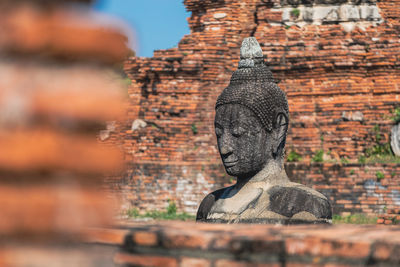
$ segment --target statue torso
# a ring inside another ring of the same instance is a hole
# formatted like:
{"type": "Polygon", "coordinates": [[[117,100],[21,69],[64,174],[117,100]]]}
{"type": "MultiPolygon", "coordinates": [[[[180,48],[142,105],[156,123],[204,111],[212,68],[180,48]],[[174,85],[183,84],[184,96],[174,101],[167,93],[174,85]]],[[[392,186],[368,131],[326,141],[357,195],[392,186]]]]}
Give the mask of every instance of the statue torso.
{"type": "Polygon", "coordinates": [[[269,185],[263,182],[249,183],[237,192],[233,186],[213,192],[205,198],[200,206],[197,216],[198,221],[229,223],[280,223],[284,224],[307,223],[327,223],[331,218],[331,208],[327,199],[321,194],[314,190],[299,184],[289,182],[281,185],[269,185]]]}

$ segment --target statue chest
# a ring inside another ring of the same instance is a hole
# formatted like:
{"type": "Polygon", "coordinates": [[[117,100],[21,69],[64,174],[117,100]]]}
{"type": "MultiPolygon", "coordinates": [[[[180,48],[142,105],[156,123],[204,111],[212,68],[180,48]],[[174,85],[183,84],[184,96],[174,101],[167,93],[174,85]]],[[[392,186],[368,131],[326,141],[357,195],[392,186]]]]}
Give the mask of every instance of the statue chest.
{"type": "MultiPolygon", "coordinates": [[[[266,193],[260,188],[246,188],[245,190],[241,190],[237,192],[233,193],[231,190],[225,193],[215,202],[210,211],[206,219],[230,221],[235,219],[239,216],[244,212],[257,206],[259,206],[259,202],[261,198],[266,199],[268,198],[262,197],[266,193]]],[[[264,206],[264,208],[269,204],[266,202],[264,206]]]]}

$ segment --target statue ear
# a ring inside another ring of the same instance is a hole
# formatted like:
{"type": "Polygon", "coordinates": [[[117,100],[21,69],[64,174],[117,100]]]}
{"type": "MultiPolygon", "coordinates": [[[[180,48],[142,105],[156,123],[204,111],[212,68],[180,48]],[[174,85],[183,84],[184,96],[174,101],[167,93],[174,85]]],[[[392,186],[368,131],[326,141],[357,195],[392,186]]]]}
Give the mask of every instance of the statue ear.
{"type": "Polygon", "coordinates": [[[275,126],[272,132],[274,141],[272,146],[274,159],[275,158],[279,155],[280,155],[284,148],[286,139],[286,135],[288,128],[288,117],[283,113],[279,113],[276,117],[275,126]]]}

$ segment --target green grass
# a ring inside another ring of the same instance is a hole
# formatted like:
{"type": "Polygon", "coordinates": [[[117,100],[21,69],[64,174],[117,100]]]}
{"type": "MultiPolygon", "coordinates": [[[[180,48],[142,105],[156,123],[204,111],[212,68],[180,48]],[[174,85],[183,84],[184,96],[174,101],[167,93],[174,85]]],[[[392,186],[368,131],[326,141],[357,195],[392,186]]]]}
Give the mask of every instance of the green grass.
{"type": "Polygon", "coordinates": [[[166,211],[159,211],[155,210],[151,211],[148,211],[143,214],[142,214],[136,209],[131,209],[126,212],[126,215],[130,218],[151,218],[157,220],[176,220],[187,221],[191,221],[195,220],[195,216],[187,213],[185,212],[179,213],[178,214],[176,205],[174,202],[170,201],[166,211]]]}
{"type": "Polygon", "coordinates": [[[347,216],[333,215],[332,222],[334,224],[376,224],[378,218],[374,216],[368,216],[364,214],[352,214],[347,216]]]}
{"type": "Polygon", "coordinates": [[[380,163],[378,164],[393,163],[400,164],[400,157],[399,157],[392,155],[372,155],[374,156],[366,157],[365,159],[365,163],[367,164],[371,164],[380,163]]]}

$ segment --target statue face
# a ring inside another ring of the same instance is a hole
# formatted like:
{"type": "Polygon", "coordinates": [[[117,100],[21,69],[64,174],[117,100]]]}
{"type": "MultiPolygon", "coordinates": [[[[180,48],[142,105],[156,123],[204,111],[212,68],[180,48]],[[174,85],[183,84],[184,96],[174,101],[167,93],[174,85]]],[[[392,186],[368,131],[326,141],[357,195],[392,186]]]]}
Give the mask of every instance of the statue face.
{"type": "Polygon", "coordinates": [[[216,111],[215,122],[215,128],[219,152],[225,168],[228,174],[240,178],[245,178],[250,175],[253,175],[260,171],[271,158],[272,160],[271,139],[270,134],[264,129],[258,119],[252,111],[242,105],[236,104],[226,104],[218,107],[216,111]]]}

